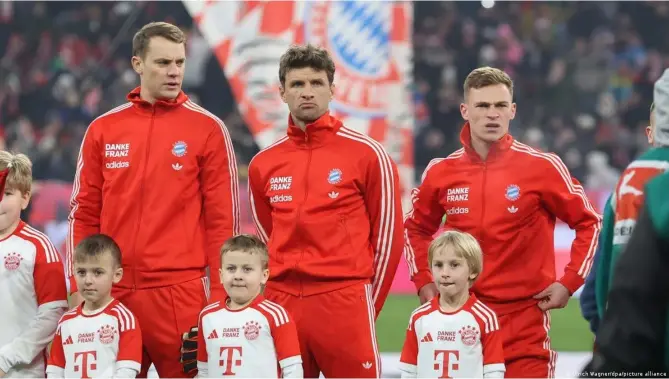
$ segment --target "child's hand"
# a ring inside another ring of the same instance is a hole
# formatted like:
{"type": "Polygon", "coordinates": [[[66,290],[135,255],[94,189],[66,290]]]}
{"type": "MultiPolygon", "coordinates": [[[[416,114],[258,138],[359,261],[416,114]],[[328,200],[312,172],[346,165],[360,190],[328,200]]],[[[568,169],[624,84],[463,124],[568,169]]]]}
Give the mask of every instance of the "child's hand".
{"type": "Polygon", "coordinates": [[[0,370],[0,378],[4,377],[6,374],[4,371],[0,370]]]}

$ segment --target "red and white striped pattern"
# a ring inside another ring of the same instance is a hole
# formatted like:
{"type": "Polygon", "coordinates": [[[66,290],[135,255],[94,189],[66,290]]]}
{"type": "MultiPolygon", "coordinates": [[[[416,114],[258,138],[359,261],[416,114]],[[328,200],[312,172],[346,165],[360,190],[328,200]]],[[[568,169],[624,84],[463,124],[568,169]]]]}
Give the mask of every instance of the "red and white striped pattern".
{"type": "Polygon", "coordinates": [[[374,261],[374,278],[372,296],[373,302],[377,301],[388,267],[392,246],[392,238],[394,231],[395,207],[394,174],[391,160],[381,144],[369,137],[365,135],[342,126],[336,135],[359,142],[367,146],[373,150],[378,160],[381,174],[380,181],[382,183],[381,192],[381,220],[379,225],[378,238],[376,242],[374,261]]]}
{"type": "Polygon", "coordinates": [[[258,303],[258,307],[262,309],[266,312],[271,315],[273,320],[276,327],[283,325],[289,322],[289,318],[288,314],[284,308],[280,305],[275,303],[268,300],[263,300],[262,302],[258,303]]]}
{"type": "Polygon", "coordinates": [[[126,109],[133,105],[129,102],[112,109],[96,118],[88,127],[83,138],[78,157],[76,170],[70,202],[71,211],[69,217],[69,229],[66,244],[66,254],[67,258],[66,267],[66,275],[68,278],[73,276],[73,257],[75,245],[74,244],[74,235],[75,223],[77,219],[77,212],[79,208],[79,203],[77,198],[81,187],[81,172],[84,166],[83,150],[86,143],[86,139],[90,130],[92,125],[103,118],[126,109]]]}
{"type": "MultiPolygon", "coordinates": [[[[252,217],[253,219],[257,234],[262,241],[267,245],[269,238],[268,234],[262,225],[258,217],[256,209],[255,200],[251,188],[251,184],[249,184],[248,189],[248,195],[250,203],[252,217]]],[[[262,150],[252,158],[249,164],[249,168],[253,166],[253,163],[256,158],[265,152],[275,147],[284,142],[288,141],[288,137],[284,136],[277,141],[271,145],[267,147],[262,150]]]]}
{"type": "MultiPolygon", "coordinates": [[[[602,217],[595,209],[587,197],[582,186],[574,184],[568,169],[557,155],[554,154],[541,152],[514,140],[511,149],[515,151],[543,159],[551,163],[551,164],[561,177],[568,190],[572,195],[576,195],[581,199],[586,210],[595,216],[601,223],[602,217]]],[[[586,256],[578,270],[578,275],[585,279],[590,272],[593,262],[600,231],[600,224],[593,225],[594,231],[586,256]]]]}
{"type": "Polygon", "coordinates": [[[374,352],[376,378],[380,378],[381,368],[381,359],[379,351],[376,337],[375,324],[375,301],[372,295],[373,290],[371,285],[365,285],[368,315],[370,330],[370,336],[374,352]]]}
{"type": "Polygon", "coordinates": [[[47,263],[60,262],[60,257],[55,247],[46,235],[30,226],[26,224],[20,232],[19,234],[30,239],[37,240],[45,254],[47,263]]]}
{"type": "Polygon", "coordinates": [[[498,320],[496,314],[487,306],[483,303],[477,300],[472,306],[472,312],[482,321],[483,321],[485,333],[489,333],[500,329],[498,320]]]}
{"type": "Polygon", "coordinates": [[[239,185],[236,159],[231,138],[227,129],[222,120],[203,108],[189,100],[182,105],[187,109],[205,115],[217,123],[223,135],[225,141],[228,164],[228,171],[230,175],[230,195],[232,196],[233,216],[233,235],[239,235],[241,230],[240,221],[239,185]]]}
{"type": "MultiPolygon", "coordinates": [[[[414,249],[411,243],[407,230],[405,228],[404,235],[404,243],[403,255],[408,267],[410,277],[412,277],[419,272],[418,271],[414,249]]],[[[460,148],[445,158],[436,158],[431,160],[424,171],[421,178],[421,182],[425,180],[430,169],[445,160],[459,159],[464,153],[464,148],[460,148]]],[[[404,222],[413,217],[414,211],[414,205],[417,200],[420,193],[420,186],[411,190],[411,209],[404,215],[404,222]]]]}
{"type": "Polygon", "coordinates": [[[557,359],[557,352],[551,349],[551,345],[549,333],[551,324],[550,312],[543,312],[543,326],[546,333],[546,336],[543,343],[543,348],[547,350],[549,354],[548,369],[548,378],[555,378],[555,370],[557,359]]]}
{"type": "Polygon", "coordinates": [[[127,330],[131,330],[136,328],[136,323],[135,318],[131,311],[124,305],[119,303],[112,307],[111,311],[116,313],[117,317],[119,321],[119,327],[121,333],[127,330]]]}

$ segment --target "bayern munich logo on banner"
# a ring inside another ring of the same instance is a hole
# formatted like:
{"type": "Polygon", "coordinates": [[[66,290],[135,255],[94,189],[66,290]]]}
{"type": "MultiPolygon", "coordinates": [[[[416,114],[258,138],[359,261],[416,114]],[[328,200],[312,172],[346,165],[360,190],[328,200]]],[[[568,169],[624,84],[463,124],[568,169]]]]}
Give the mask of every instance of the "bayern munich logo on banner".
{"type": "Polygon", "coordinates": [[[306,41],[326,48],[331,54],[336,65],[335,84],[335,98],[330,105],[333,109],[354,116],[366,118],[375,118],[386,117],[388,110],[389,86],[400,84],[401,80],[398,69],[391,55],[392,2],[344,1],[309,2],[306,12],[307,18],[304,24],[306,41]]]}

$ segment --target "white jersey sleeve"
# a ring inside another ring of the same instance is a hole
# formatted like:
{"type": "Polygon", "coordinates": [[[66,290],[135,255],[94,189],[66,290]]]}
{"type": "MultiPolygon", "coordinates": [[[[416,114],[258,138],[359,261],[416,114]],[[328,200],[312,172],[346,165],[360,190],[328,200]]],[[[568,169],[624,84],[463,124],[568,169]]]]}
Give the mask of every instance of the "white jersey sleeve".
{"type": "MultiPolygon", "coordinates": [[[[53,339],[59,320],[67,308],[67,295],[64,277],[63,265],[55,248],[48,238],[43,234],[27,225],[22,225],[16,236],[21,238],[15,244],[16,248],[23,246],[29,246],[31,251],[34,251],[34,262],[31,285],[28,291],[35,294],[29,298],[36,298],[37,312],[33,313],[31,321],[21,332],[8,343],[0,347],[0,370],[8,373],[13,367],[21,365],[29,365],[40,353],[44,352],[48,345],[53,339]]],[[[21,307],[22,303],[16,303],[12,306],[21,307]]],[[[3,325],[3,327],[13,327],[10,325],[3,325]]],[[[8,243],[13,241],[2,241],[8,243]]]]}

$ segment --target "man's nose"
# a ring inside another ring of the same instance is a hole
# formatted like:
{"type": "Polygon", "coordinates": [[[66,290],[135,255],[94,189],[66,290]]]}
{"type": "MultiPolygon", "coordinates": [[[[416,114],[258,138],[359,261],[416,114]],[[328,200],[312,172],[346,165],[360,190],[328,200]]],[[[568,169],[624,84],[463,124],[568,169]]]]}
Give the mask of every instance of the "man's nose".
{"type": "Polygon", "coordinates": [[[178,76],[180,74],[181,70],[181,68],[175,64],[173,63],[172,65],[171,63],[168,69],[168,75],[172,77],[178,76]]]}

